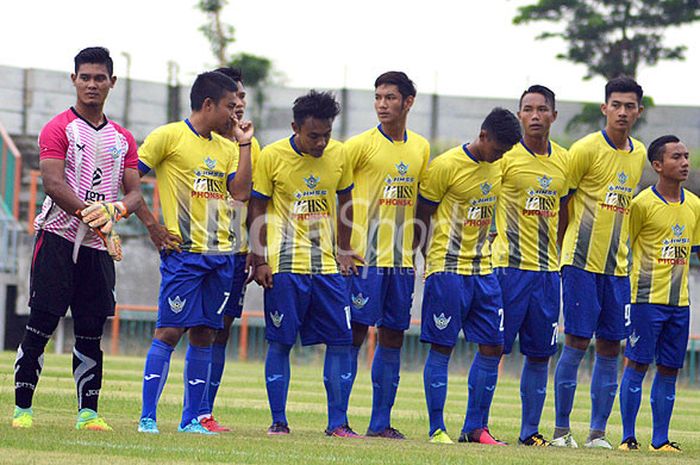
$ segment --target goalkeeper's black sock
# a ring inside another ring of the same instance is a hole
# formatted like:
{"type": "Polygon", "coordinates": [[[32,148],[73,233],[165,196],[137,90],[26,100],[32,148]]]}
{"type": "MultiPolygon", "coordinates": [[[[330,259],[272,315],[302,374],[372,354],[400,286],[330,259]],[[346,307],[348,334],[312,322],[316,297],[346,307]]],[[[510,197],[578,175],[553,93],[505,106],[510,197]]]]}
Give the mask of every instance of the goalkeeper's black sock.
{"type": "Polygon", "coordinates": [[[31,407],[33,397],[43,366],[43,354],[48,341],[58,324],[60,317],[32,309],[23,339],[17,350],[17,355],[14,366],[15,396],[15,405],[25,409],[31,407]]]}
{"type": "Polygon", "coordinates": [[[103,368],[103,353],[100,347],[104,319],[79,319],[75,319],[75,345],[73,351],[73,373],[76,384],[79,410],[87,408],[97,411],[99,396],[102,384],[103,368]]]}

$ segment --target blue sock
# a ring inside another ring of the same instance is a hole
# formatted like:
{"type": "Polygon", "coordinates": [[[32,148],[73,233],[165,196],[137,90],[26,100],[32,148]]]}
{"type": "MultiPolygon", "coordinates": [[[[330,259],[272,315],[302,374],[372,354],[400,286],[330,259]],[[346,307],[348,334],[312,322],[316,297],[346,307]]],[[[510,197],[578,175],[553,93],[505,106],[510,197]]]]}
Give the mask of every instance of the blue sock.
{"type": "Polygon", "coordinates": [[[352,383],[351,360],[351,346],[337,346],[327,345],[324,366],[324,385],[326,389],[327,397],[328,419],[328,430],[331,431],[340,426],[348,424],[347,411],[352,383]]]}
{"type": "Polygon", "coordinates": [[[290,367],[289,356],[292,346],[285,345],[274,342],[270,342],[265,362],[265,368],[266,386],[273,423],[277,423],[288,424],[285,411],[290,379],[290,367]]]}
{"type": "Polygon", "coordinates": [[[468,381],[468,399],[466,415],[462,431],[466,433],[482,428],[484,418],[487,418],[488,413],[496,386],[498,375],[498,366],[500,361],[500,357],[485,356],[477,352],[469,372],[468,381]]]}
{"type": "Polygon", "coordinates": [[[226,344],[213,344],[212,347],[211,372],[210,378],[206,394],[203,399],[202,404],[199,410],[199,416],[212,414],[215,400],[223,374],[226,357],[226,344]]]}
{"type": "Polygon", "coordinates": [[[180,426],[185,427],[194,419],[198,417],[200,407],[208,386],[210,374],[212,353],[211,346],[205,347],[199,347],[189,344],[185,358],[184,379],[185,387],[182,417],[180,426]]]}
{"type": "Polygon", "coordinates": [[[645,374],[628,366],[624,371],[620,385],[620,407],[623,429],[622,440],[624,441],[630,438],[636,438],[635,427],[637,415],[640,408],[642,395],[642,384],[645,374]]]}
{"type": "Polygon", "coordinates": [[[350,350],[351,358],[351,374],[352,374],[351,378],[353,386],[357,375],[358,369],[358,360],[360,348],[356,346],[352,345],[350,350]]]}
{"type": "Polygon", "coordinates": [[[520,439],[524,440],[536,433],[538,433],[540,421],[546,396],[548,372],[548,362],[533,362],[526,356],[523,367],[520,386],[520,393],[522,408],[521,420],[520,439]]]}
{"type": "Polygon", "coordinates": [[[569,419],[573,406],[577,382],[577,374],[581,361],[585,355],[585,351],[581,350],[565,345],[560,358],[557,364],[554,381],[555,387],[555,426],[559,428],[569,428],[570,424],[569,419]]]}
{"type": "Polygon", "coordinates": [[[430,350],[426,362],[423,375],[424,381],[424,388],[429,416],[430,428],[429,435],[432,435],[436,430],[440,429],[446,432],[443,413],[447,394],[448,372],[448,368],[450,357],[434,350],[430,350]]]}
{"type": "Polygon", "coordinates": [[[171,355],[174,348],[160,340],[154,339],[147,355],[144,370],[144,375],[142,391],[142,409],[141,418],[149,418],[156,420],[157,405],[167,379],[171,355]]]}
{"type": "Polygon", "coordinates": [[[597,431],[605,431],[608,419],[611,413],[617,391],[618,385],[617,381],[618,361],[618,357],[608,357],[596,354],[593,370],[590,389],[592,406],[590,428],[597,431]]]}
{"type": "Polygon", "coordinates": [[[374,356],[372,368],[373,398],[371,419],[369,425],[370,430],[376,432],[381,432],[387,429],[390,425],[390,421],[391,411],[396,397],[397,389],[399,384],[400,358],[401,349],[389,348],[378,345],[374,356]]]}
{"type": "Polygon", "coordinates": [[[669,427],[675,400],[676,380],[677,376],[666,376],[662,375],[657,372],[652,385],[651,394],[651,403],[653,424],[652,445],[658,447],[669,441],[668,436],[669,427]]]}

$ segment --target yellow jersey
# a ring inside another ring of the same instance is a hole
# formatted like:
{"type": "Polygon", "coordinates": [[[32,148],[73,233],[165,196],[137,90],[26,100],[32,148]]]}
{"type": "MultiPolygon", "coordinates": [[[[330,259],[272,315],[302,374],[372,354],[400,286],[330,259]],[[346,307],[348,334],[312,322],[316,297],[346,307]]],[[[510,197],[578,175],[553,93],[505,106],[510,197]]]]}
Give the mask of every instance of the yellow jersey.
{"type": "Polygon", "coordinates": [[[681,202],[667,202],[653,186],[639,193],[632,202],[630,221],[630,241],[633,255],[631,279],[632,303],[646,303],[677,306],[689,306],[688,285],[688,277],[690,257],[692,249],[700,245],[700,199],[689,191],[682,189],[681,202]]]}
{"type": "Polygon", "coordinates": [[[161,126],[149,134],[139,149],[139,169],[144,172],[155,170],[164,221],[169,232],[181,238],[183,251],[206,254],[232,253],[234,239],[230,234],[230,208],[227,200],[228,192],[228,181],[233,178],[237,167],[236,144],[212,132],[209,138],[199,135],[189,121],[185,120],[161,126]]]}
{"type": "Polygon", "coordinates": [[[336,202],[336,193],[346,193],[353,188],[352,174],[342,143],[331,139],[322,156],[317,158],[301,152],[295,144],[293,136],[288,139],[283,139],[265,147],[256,159],[253,172],[253,196],[269,201],[267,211],[267,260],[273,273],[288,272],[300,274],[330,274],[339,272],[336,260],[336,202]]]}
{"type": "Polygon", "coordinates": [[[353,193],[353,230],[350,242],[353,250],[365,258],[366,265],[381,267],[413,267],[412,247],[415,212],[419,181],[429,162],[430,148],[428,141],[412,131],[406,131],[402,141],[395,141],[385,134],[379,125],[348,140],[345,144],[346,152],[353,171],[354,186],[353,193]]]}
{"type": "Polygon", "coordinates": [[[430,239],[426,262],[426,276],[436,272],[449,272],[466,275],[483,275],[491,272],[491,246],[488,239],[497,197],[500,190],[501,178],[500,168],[497,164],[477,161],[465,144],[449,150],[432,161],[421,181],[419,195],[421,200],[438,207],[432,217],[432,234],[430,239]]]}
{"type": "MultiPolygon", "coordinates": [[[[246,225],[247,211],[247,203],[234,200],[230,195],[228,199],[231,211],[230,233],[234,240],[233,253],[247,253],[249,249],[248,246],[248,237],[246,225]]],[[[254,136],[251,141],[251,163],[258,157],[261,150],[260,144],[254,136]]],[[[236,166],[238,166],[239,154],[239,149],[238,145],[234,143],[236,150],[236,166]]]]}
{"type": "Polygon", "coordinates": [[[493,244],[493,266],[535,271],[557,271],[559,266],[557,243],[557,233],[559,216],[560,198],[568,194],[567,173],[568,154],[566,150],[550,140],[547,154],[536,154],[521,140],[497,162],[501,169],[502,176],[501,187],[496,213],[497,236],[493,244]]]}
{"type": "Polygon", "coordinates": [[[569,221],[562,247],[561,266],[570,265],[590,272],[609,275],[624,276],[629,274],[628,251],[630,207],[634,191],[640,180],[646,155],[644,145],[635,139],[629,138],[630,151],[618,150],[603,130],[588,135],[573,144],[569,151],[569,187],[576,190],[571,197],[569,205],[569,221]]]}

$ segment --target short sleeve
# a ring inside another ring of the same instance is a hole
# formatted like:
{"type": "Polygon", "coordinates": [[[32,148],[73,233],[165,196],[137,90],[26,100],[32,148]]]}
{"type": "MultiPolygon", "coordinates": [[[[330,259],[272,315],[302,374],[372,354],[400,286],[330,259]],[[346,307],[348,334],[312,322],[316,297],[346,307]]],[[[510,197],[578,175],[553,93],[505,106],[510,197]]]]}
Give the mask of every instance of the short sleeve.
{"type": "Polygon", "coordinates": [[[696,223],[694,226],[692,246],[694,248],[700,248],[700,201],[694,199],[695,208],[694,209],[696,219],[696,223]]]}
{"type": "Polygon", "coordinates": [[[349,159],[349,156],[344,145],[343,145],[340,151],[343,162],[341,175],[338,183],[337,192],[341,194],[349,192],[353,187],[353,171],[351,167],[351,163],[349,159]]]}
{"type": "Polygon", "coordinates": [[[61,125],[57,120],[51,120],[42,130],[39,136],[38,143],[40,151],[40,160],[49,159],[58,159],[65,160],[68,149],[68,141],[66,133],[65,126],[61,125]]]}
{"type": "Polygon", "coordinates": [[[422,164],[419,176],[419,182],[426,170],[430,162],[430,144],[426,141],[422,156],[422,164]]]}
{"type": "Polygon", "coordinates": [[[273,155],[270,149],[263,149],[258,156],[257,156],[253,165],[253,185],[252,196],[266,200],[269,200],[272,196],[273,191],[272,166],[272,161],[273,155]]]}
{"type": "Polygon", "coordinates": [[[132,169],[137,169],[139,160],[138,150],[138,146],[132,134],[127,130],[121,130],[122,133],[126,139],[128,147],[125,157],[124,164],[125,168],[132,169]]]}
{"type": "Polygon", "coordinates": [[[168,132],[164,126],[155,130],[148,135],[138,151],[138,169],[143,172],[146,173],[155,168],[166,158],[169,152],[170,137],[168,132]]]}
{"type": "Polygon", "coordinates": [[[569,150],[566,163],[568,175],[568,189],[570,190],[578,188],[579,183],[588,170],[590,162],[590,152],[583,143],[575,143],[569,150]]]}
{"type": "Polygon", "coordinates": [[[368,151],[364,150],[363,137],[357,136],[350,139],[346,142],[344,144],[347,160],[351,171],[355,171],[365,165],[368,151]]]}
{"type": "Polygon", "coordinates": [[[420,199],[430,204],[435,205],[439,204],[449,188],[448,182],[449,178],[449,168],[444,161],[444,155],[436,158],[430,163],[420,182],[419,195],[420,199]]]}

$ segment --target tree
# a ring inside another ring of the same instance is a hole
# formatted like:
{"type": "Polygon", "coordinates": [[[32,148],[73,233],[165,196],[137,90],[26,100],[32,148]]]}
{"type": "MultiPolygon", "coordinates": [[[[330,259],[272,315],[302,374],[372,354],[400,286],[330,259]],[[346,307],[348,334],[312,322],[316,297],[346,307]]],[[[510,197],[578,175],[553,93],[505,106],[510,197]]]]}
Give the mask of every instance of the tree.
{"type": "Polygon", "coordinates": [[[228,4],[228,0],[200,0],[196,7],[206,15],[208,21],[199,28],[209,42],[212,52],[216,58],[220,67],[229,66],[241,68],[247,86],[254,88],[259,92],[271,74],[272,64],[270,60],[266,58],[243,52],[232,55],[228,55],[228,46],[235,42],[235,27],[222,22],[221,13],[224,7],[228,4]]]}
{"type": "MultiPolygon", "coordinates": [[[[562,38],[567,44],[567,52],[558,54],[557,58],[586,66],[587,72],[583,79],[589,79],[598,75],[608,80],[621,75],[636,77],[640,64],[654,65],[663,60],[683,60],[687,47],[683,45],[664,46],[664,31],[669,28],[700,20],[700,0],[539,0],[535,3],[518,8],[518,14],[513,20],[514,24],[524,24],[536,21],[546,21],[564,24],[564,30],[557,32],[542,32],[536,39],[562,38]]],[[[597,126],[600,119],[600,112],[589,105],[567,125],[567,130],[573,126],[584,125],[597,126]]],[[[647,98],[646,105],[653,105],[653,101],[647,98]]]]}

